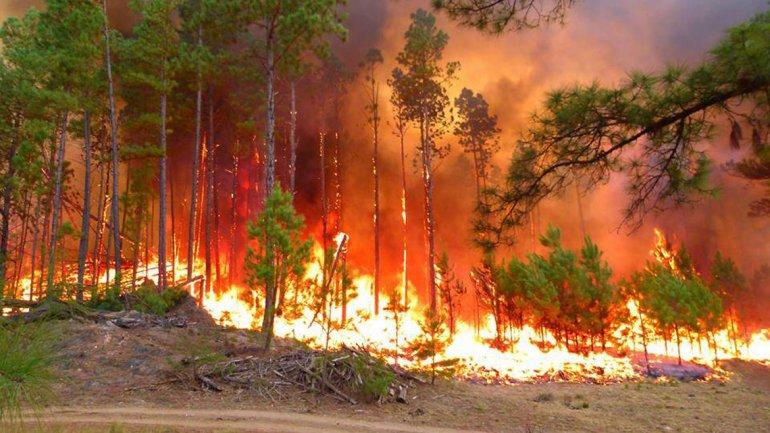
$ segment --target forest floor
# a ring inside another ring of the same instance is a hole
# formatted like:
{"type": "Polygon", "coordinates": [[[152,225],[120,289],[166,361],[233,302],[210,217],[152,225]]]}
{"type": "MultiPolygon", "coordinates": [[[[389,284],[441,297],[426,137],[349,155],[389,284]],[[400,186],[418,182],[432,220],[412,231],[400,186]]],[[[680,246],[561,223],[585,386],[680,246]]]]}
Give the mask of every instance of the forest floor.
{"type": "MultiPolygon", "coordinates": [[[[187,327],[143,326],[127,330],[110,323],[62,321],[58,368],[59,379],[55,387],[57,398],[34,422],[7,431],[71,433],[272,432],[278,433],[357,432],[427,433],[452,432],[732,432],[770,433],[770,367],[761,364],[733,361],[722,363],[730,378],[726,381],[666,382],[648,380],[614,384],[546,383],[506,385],[490,385],[459,381],[442,381],[434,385],[419,385],[409,389],[408,403],[352,404],[297,389],[270,396],[248,390],[227,388],[221,392],[205,391],[197,384],[174,381],[174,373],[182,359],[216,351],[230,356],[259,355],[259,334],[248,331],[219,328],[193,307],[186,306],[187,327]]],[[[295,342],[277,341],[276,353],[297,346],[295,342]]]]}

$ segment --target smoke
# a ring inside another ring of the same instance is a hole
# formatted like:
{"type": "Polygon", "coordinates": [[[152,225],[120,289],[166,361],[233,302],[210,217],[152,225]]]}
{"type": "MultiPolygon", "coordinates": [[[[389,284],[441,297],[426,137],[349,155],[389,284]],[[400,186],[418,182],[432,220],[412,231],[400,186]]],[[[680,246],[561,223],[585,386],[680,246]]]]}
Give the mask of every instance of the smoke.
{"type": "MultiPolygon", "coordinates": [[[[587,84],[596,81],[612,87],[624,79],[629,71],[655,72],[669,64],[694,65],[706,58],[707,50],[722,38],[726,29],[745,20],[767,6],[763,0],[735,2],[676,0],[657,1],[653,9],[633,1],[590,0],[576,4],[565,24],[495,37],[459,27],[440,15],[437,24],[451,36],[444,58],[463,64],[456,81],[451,85],[450,96],[456,97],[463,86],[482,93],[501,122],[503,147],[495,159],[498,170],[504,170],[513,152],[516,140],[527,126],[531,114],[539,108],[549,90],[578,83],[587,84]]],[[[754,241],[770,235],[770,225],[766,220],[747,218],[748,202],[764,193],[761,188],[730,176],[721,168],[728,160],[741,158],[741,153],[729,150],[725,136],[719,136],[712,142],[702,144],[716,161],[712,181],[720,191],[715,197],[704,197],[695,205],[648,216],[642,226],[634,232],[619,226],[625,201],[625,177],[617,175],[606,185],[591,185],[591,191],[580,199],[586,234],[596,240],[619,276],[626,276],[648,261],[653,238],[652,227],[659,226],[690,250],[700,268],[705,270],[717,249],[734,258],[747,275],[769,260],[768,249],[754,241]]],[[[360,81],[353,85],[346,102],[345,125],[348,141],[344,149],[345,179],[345,229],[351,233],[351,260],[370,272],[372,261],[370,134],[362,116],[363,99],[360,81]]],[[[438,248],[447,251],[462,275],[479,260],[471,245],[471,219],[474,195],[471,164],[450,136],[443,139],[454,145],[452,153],[439,167],[434,178],[438,248]]],[[[385,2],[363,1],[351,3],[351,41],[366,37],[382,50],[386,60],[379,77],[383,83],[395,65],[394,58],[403,45],[403,34],[409,23],[409,14],[419,7],[428,8],[428,1],[406,0],[387,2],[385,20],[372,24],[370,14],[360,12],[385,2]]],[[[390,133],[393,125],[384,126],[381,161],[385,274],[396,275],[400,270],[400,198],[398,138],[390,133]]],[[[532,232],[541,233],[549,223],[562,227],[567,245],[578,249],[583,237],[575,190],[541,204],[531,227],[519,229],[520,241],[511,252],[521,254],[532,250],[532,232]]],[[[409,247],[411,275],[418,287],[424,287],[426,277],[423,226],[423,194],[418,173],[410,164],[408,197],[410,225],[409,247]]],[[[339,55],[353,66],[369,46],[360,43],[336,46],[339,55]]],[[[415,135],[407,139],[410,163],[415,155],[415,135]]],[[[382,86],[383,100],[389,96],[389,88],[382,86]]],[[[382,118],[391,119],[388,106],[382,118]]]]}

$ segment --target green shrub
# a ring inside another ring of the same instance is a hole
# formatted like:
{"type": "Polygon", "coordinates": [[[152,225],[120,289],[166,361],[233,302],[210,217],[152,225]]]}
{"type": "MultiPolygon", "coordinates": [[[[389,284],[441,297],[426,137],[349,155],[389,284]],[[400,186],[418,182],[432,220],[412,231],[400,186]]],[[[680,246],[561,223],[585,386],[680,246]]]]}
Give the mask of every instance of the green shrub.
{"type": "Polygon", "coordinates": [[[374,401],[387,397],[391,385],[395,379],[395,375],[391,369],[381,360],[371,357],[355,357],[352,362],[353,368],[361,379],[361,383],[357,383],[357,392],[367,399],[374,401]]]}
{"type": "Polygon", "coordinates": [[[54,344],[56,337],[53,326],[44,324],[26,324],[0,328],[0,421],[12,419],[21,417],[23,407],[39,408],[53,397],[52,384],[55,377],[52,366],[55,355],[54,344]]]}
{"type": "Polygon", "coordinates": [[[91,310],[86,306],[79,304],[74,301],[62,301],[54,299],[44,301],[44,302],[29,312],[25,317],[26,322],[42,322],[60,320],[67,320],[79,318],[85,318],[91,316],[91,310]]]}
{"type": "Polygon", "coordinates": [[[188,295],[186,291],[175,288],[168,288],[159,293],[154,285],[143,285],[131,294],[131,307],[138,311],[160,315],[166,314],[172,308],[188,295]]]}

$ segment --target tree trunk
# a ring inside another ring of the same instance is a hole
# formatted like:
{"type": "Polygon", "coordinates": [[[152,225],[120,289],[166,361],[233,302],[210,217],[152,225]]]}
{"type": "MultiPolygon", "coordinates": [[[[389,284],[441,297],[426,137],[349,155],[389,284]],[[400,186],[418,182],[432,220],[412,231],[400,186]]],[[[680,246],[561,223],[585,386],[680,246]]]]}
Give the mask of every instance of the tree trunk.
{"type": "MultiPolygon", "coordinates": [[[[31,247],[30,270],[29,300],[32,301],[34,298],[35,273],[37,252],[39,235],[40,233],[39,227],[36,223],[34,226],[32,245],[31,247]]],[[[35,216],[34,218],[35,222],[39,221],[41,209],[41,204],[40,197],[37,198],[35,208],[35,216]]]]}
{"type": "Polygon", "coordinates": [[[92,254],[93,259],[92,278],[91,282],[94,286],[98,284],[98,280],[100,264],[100,256],[103,239],[103,232],[105,224],[105,214],[108,194],[106,194],[106,188],[108,188],[109,178],[105,178],[105,165],[100,163],[100,176],[98,200],[98,219],[95,234],[96,238],[94,244],[94,248],[92,254]]]}
{"type": "Polygon", "coordinates": [[[76,299],[78,303],[83,303],[83,288],[86,262],[89,240],[89,227],[91,191],[91,145],[90,116],[88,110],[85,110],[83,120],[84,140],[83,144],[84,152],[84,164],[83,213],[81,227],[81,234],[78,255],[78,262],[77,285],[76,299]]]}
{"type": "MultiPolygon", "coordinates": [[[[197,73],[197,80],[195,126],[195,137],[192,174],[192,181],[190,205],[190,211],[188,223],[187,264],[187,280],[192,280],[194,258],[195,230],[196,214],[198,191],[198,180],[200,163],[201,141],[202,94],[202,78],[201,67],[199,63],[197,73]]],[[[198,47],[202,47],[202,27],[198,28],[198,47]]],[[[199,303],[202,303],[202,297],[199,296],[199,303]]],[[[203,295],[201,291],[198,295],[203,295]]]]}
{"type": "Polygon", "coordinates": [[[175,213],[174,186],[173,176],[169,182],[170,216],[171,220],[170,221],[171,229],[170,233],[171,249],[170,256],[171,254],[171,271],[170,278],[171,286],[174,286],[176,281],[177,246],[176,225],[175,213]]]}
{"type": "MultiPolygon", "coordinates": [[[[164,90],[161,95],[160,110],[160,150],[161,154],[160,163],[159,192],[159,218],[158,257],[158,291],[163,291],[166,287],[167,280],[166,271],[166,211],[167,169],[166,132],[167,96],[164,90]]],[[[164,65],[164,69],[161,73],[161,82],[166,82],[166,73],[164,65]]]]}
{"type": "MultiPolygon", "coordinates": [[[[115,103],[115,98],[110,49],[109,26],[107,16],[107,0],[103,0],[103,10],[105,18],[104,28],[105,40],[105,61],[108,84],[108,92],[109,112],[111,135],[111,172],[112,182],[111,215],[113,236],[112,240],[114,251],[115,268],[116,272],[115,279],[115,286],[119,288],[121,277],[121,245],[119,221],[119,179],[118,175],[119,163],[119,159],[117,137],[117,113],[115,103]]],[[[128,302],[126,297],[126,307],[128,307],[128,302]]]]}
{"type": "Polygon", "coordinates": [[[297,124],[296,93],[296,80],[292,80],[290,84],[290,102],[291,106],[290,111],[290,161],[289,165],[290,179],[290,192],[294,195],[296,186],[296,170],[297,148],[296,126],[297,124]]]}
{"type": "Polygon", "coordinates": [[[12,205],[13,185],[12,179],[15,171],[12,162],[12,160],[15,155],[17,147],[15,143],[10,146],[6,156],[9,166],[3,185],[2,199],[3,201],[0,211],[0,216],[3,220],[0,224],[0,305],[2,305],[3,298],[6,286],[6,275],[7,269],[10,232],[10,222],[12,205]]]}
{"type": "Polygon", "coordinates": [[[403,292],[404,306],[408,308],[408,290],[407,255],[408,232],[407,217],[407,203],[406,194],[407,188],[406,165],[405,140],[404,136],[405,130],[403,123],[399,120],[400,153],[401,155],[401,207],[402,233],[402,260],[403,282],[403,292]]]}
{"type": "Polygon", "coordinates": [[[211,288],[212,272],[212,255],[211,253],[213,240],[212,236],[213,216],[213,193],[214,186],[213,182],[214,164],[214,139],[213,134],[214,124],[213,117],[214,113],[213,106],[213,96],[210,87],[207,92],[208,102],[208,131],[206,143],[206,171],[205,175],[206,189],[206,212],[204,213],[205,225],[205,243],[204,247],[205,261],[205,272],[206,276],[205,287],[206,293],[210,292],[211,288]]]}
{"type": "MultiPolygon", "coordinates": [[[[24,248],[27,242],[27,237],[29,225],[29,211],[30,205],[29,192],[25,192],[23,201],[24,203],[24,210],[21,215],[23,220],[21,234],[21,239],[18,245],[16,256],[17,256],[12,289],[12,292],[14,299],[17,295],[18,289],[21,276],[24,258],[24,248]]],[[[2,298],[1,294],[0,298],[2,298]]]]}
{"type": "Polygon", "coordinates": [[[433,190],[432,179],[432,145],[430,137],[430,128],[427,114],[424,108],[421,125],[422,133],[422,147],[423,181],[425,193],[425,207],[426,227],[428,247],[428,283],[430,298],[430,311],[435,313],[437,305],[436,276],[435,263],[435,228],[432,199],[433,190]]]}
{"type": "Polygon", "coordinates": [[[63,180],[63,174],[65,152],[68,120],[68,112],[63,112],[59,135],[59,142],[56,151],[56,164],[54,180],[54,191],[52,207],[52,218],[51,233],[49,245],[47,279],[47,297],[51,298],[54,294],[54,271],[56,256],[56,248],[59,238],[58,236],[61,222],[63,180]]]}
{"type": "Polygon", "coordinates": [[[233,284],[235,276],[235,266],[236,244],[235,240],[237,225],[236,226],[237,209],[238,172],[239,162],[238,155],[234,156],[232,179],[231,204],[230,239],[229,245],[228,280],[229,285],[233,284]]]}
{"type": "MultiPolygon", "coordinates": [[[[267,69],[266,86],[267,100],[266,109],[267,113],[266,130],[266,141],[265,176],[265,188],[264,192],[265,198],[272,193],[275,177],[275,142],[274,138],[275,116],[275,106],[274,83],[275,74],[274,55],[274,45],[273,34],[271,30],[268,35],[266,42],[266,51],[267,69]]],[[[265,350],[269,350],[272,341],[273,331],[273,320],[275,313],[275,305],[276,289],[274,281],[266,283],[265,308],[262,327],[265,340],[264,345],[265,350]]],[[[272,241],[268,235],[265,243],[267,249],[272,249],[272,241]]]]}
{"type": "Polygon", "coordinates": [[[374,205],[373,214],[374,236],[374,307],[375,315],[379,315],[379,300],[381,279],[380,264],[380,213],[379,190],[379,154],[378,150],[379,142],[379,138],[378,134],[379,130],[378,93],[374,83],[374,79],[372,79],[372,116],[373,138],[373,151],[372,160],[374,187],[374,205]]]}

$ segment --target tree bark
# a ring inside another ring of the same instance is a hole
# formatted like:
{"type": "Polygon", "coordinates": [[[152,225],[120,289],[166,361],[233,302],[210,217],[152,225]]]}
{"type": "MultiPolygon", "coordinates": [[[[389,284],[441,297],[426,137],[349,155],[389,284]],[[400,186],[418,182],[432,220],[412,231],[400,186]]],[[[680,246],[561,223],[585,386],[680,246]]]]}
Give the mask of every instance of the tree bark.
{"type": "Polygon", "coordinates": [[[379,302],[381,278],[380,265],[380,212],[379,189],[379,154],[378,150],[379,142],[379,138],[378,134],[379,130],[378,90],[375,84],[374,78],[372,78],[372,117],[373,139],[373,151],[372,160],[374,187],[374,205],[373,214],[374,236],[374,309],[375,315],[379,314],[379,302]]]}
{"type": "MultiPolygon", "coordinates": [[[[32,301],[34,297],[35,276],[36,262],[39,235],[40,233],[39,226],[35,223],[33,231],[33,237],[31,249],[30,268],[29,300],[32,301]]],[[[35,208],[35,216],[34,218],[35,222],[39,221],[41,209],[41,202],[40,197],[37,198],[35,208]]]]}
{"type": "MultiPolygon", "coordinates": [[[[200,163],[201,141],[202,91],[202,78],[201,67],[199,63],[197,73],[197,78],[195,130],[195,139],[193,159],[191,195],[190,206],[190,212],[188,224],[187,263],[187,280],[192,280],[194,258],[195,228],[198,188],[198,180],[200,163]]],[[[202,47],[202,30],[199,26],[198,33],[198,47],[202,47]]],[[[198,303],[202,303],[202,298],[200,298],[198,303]]],[[[201,290],[200,295],[203,295],[201,290]]]]}
{"type": "Polygon", "coordinates": [[[105,214],[108,195],[105,190],[109,187],[109,178],[105,176],[105,164],[100,164],[100,176],[98,199],[98,219],[95,231],[95,237],[94,248],[92,254],[93,259],[92,278],[92,284],[94,285],[98,284],[98,280],[100,265],[100,256],[103,239],[103,232],[105,225],[105,214]]]}
{"type": "Polygon", "coordinates": [[[59,232],[61,221],[63,178],[63,172],[68,122],[68,112],[63,112],[62,117],[59,134],[58,145],[56,152],[56,164],[54,180],[54,191],[52,207],[52,214],[51,233],[49,245],[47,279],[47,297],[51,298],[54,294],[54,271],[56,256],[56,247],[59,240],[59,232]]]}
{"type": "Polygon", "coordinates": [[[407,274],[408,265],[407,261],[408,255],[407,243],[408,241],[407,208],[406,194],[407,188],[406,165],[405,138],[405,128],[402,121],[398,119],[399,125],[400,148],[401,164],[401,209],[402,231],[402,250],[403,292],[404,306],[408,309],[408,272],[407,274]]]}
{"type": "MultiPolygon", "coordinates": [[[[158,257],[158,291],[163,291],[166,287],[167,280],[166,271],[166,211],[167,169],[166,134],[167,96],[164,90],[162,91],[160,105],[160,150],[161,154],[160,161],[159,192],[159,216],[158,257]]],[[[165,64],[161,75],[161,82],[165,83],[166,79],[165,64]]]]}
{"type": "Polygon", "coordinates": [[[430,311],[435,313],[437,305],[436,276],[435,263],[435,227],[432,198],[433,191],[432,178],[432,145],[430,137],[430,127],[427,112],[424,108],[421,122],[422,146],[423,182],[425,197],[425,209],[426,231],[428,246],[428,283],[430,299],[430,311]]]}
{"type": "Polygon", "coordinates": [[[91,192],[91,143],[90,116],[88,110],[84,110],[83,121],[84,140],[83,144],[84,152],[84,164],[83,213],[81,227],[81,233],[78,254],[78,263],[77,284],[76,299],[78,303],[83,303],[83,288],[86,262],[89,240],[89,227],[91,192]]]}
{"type": "Polygon", "coordinates": [[[17,149],[16,143],[12,143],[6,155],[9,167],[4,180],[3,185],[2,199],[3,201],[0,211],[0,216],[3,220],[0,224],[0,306],[2,303],[6,286],[6,277],[8,257],[8,247],[10,235],[10,223],[12,206],[13,184],[12,179],[15,172],[12,161],[17,149]]]}
{"type": "MultiPolygon", "coordinates": [[[[274,138],[275,116],[275,106],[274,83],[275,74],[274,55],[274,36],[271,30],[266,39],[266,49],[267,71],[266,84],[267,97],[266,146],[265,173],[265,186],[264,195],[265,199],[272,193],[275,177],[275,142],[274,138]]],[[[272,341],[273,331],[273,320],[275,312],[275,302],[276,292],[275,282],[269,282],[266,284],[265,309],[263,319],[262,330],[265,338],[264,345],[265,350],[269,350],[272,341]]],[[[272,249],[272,242],[268,234],[266,237],[266,248],[272,249]]]]}
{"type": "Polygon", "coordinates": [[[206,211],[204,215],[205,223],[205,243],[204,247],[205,261],[205,272],[206,276],[205,289],[207,293],[211,290],[212,270],[212,242],[213,244],[212,230],[214,221],[213,214],[213,201],[214,185],[213,181],[214,169],[214,122],[213,95],[210,87],[207,92],[208,100],[208,131],[206,143],[206,171],[205,175],[206,187],[206,211]]]}
{"type": "Polygon", "coordinates": [[[290,161],[289,165],[290,179],[290,190],[293,195],[295,193],[296,183],[296,170],[297,148],[296,126],[297,122],[296,95],[296,81],[292,80],[290,84],[290,102],[291,106],[290,111],[290,161]]]}
{"type": "MultiPolygon", "coordinates": [[[[105,41],[105,62],[108,84],[108,94],[109,112],[111,135],[111,168],[112,186],[111,209],[112,231],[113,233],[112,240],[114,251],[115,271],[116,269],[115,282],[116,287],[120,287],[121,279],[121,245],[119,221],[119,178],[118,174],[119,164],[119,159],[117,137],[117,113],[115,103],[115,97],[110,48],[109,25],[107,11],[107,0],[103,0],[102,6],[105,19],[104,27],[105,41]]],[[[128,306],[128,302],[126,297],[126,306],[128,306]]]]}
{"type": "Polygon", "coordinates": [[[236,244],[235,240],[237,225],[236,227],[237,209],[238,172],[239,160],[238,155],[234,156],[232,179],[231,204],[230,239],[229,246],[228,281],[229,285],[233,284],[235,276],[235,266],[236,244]]]}

